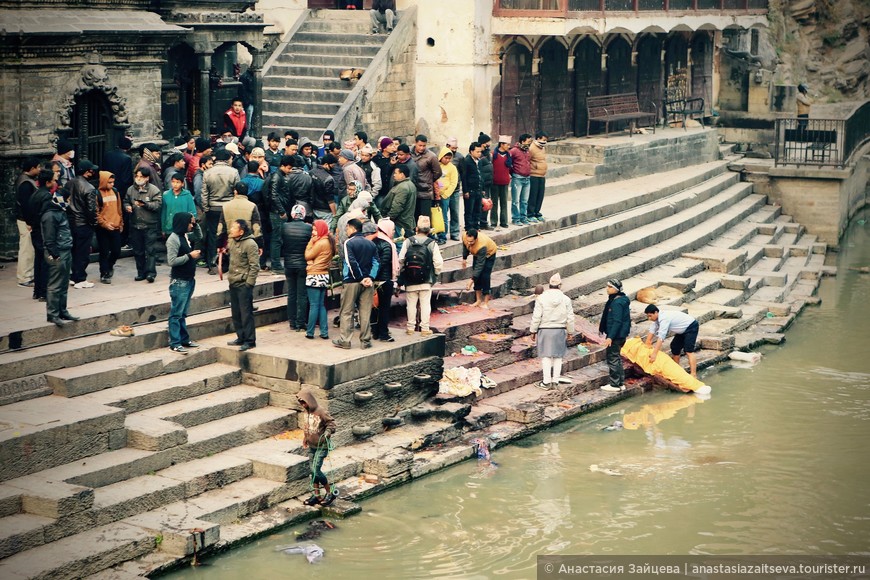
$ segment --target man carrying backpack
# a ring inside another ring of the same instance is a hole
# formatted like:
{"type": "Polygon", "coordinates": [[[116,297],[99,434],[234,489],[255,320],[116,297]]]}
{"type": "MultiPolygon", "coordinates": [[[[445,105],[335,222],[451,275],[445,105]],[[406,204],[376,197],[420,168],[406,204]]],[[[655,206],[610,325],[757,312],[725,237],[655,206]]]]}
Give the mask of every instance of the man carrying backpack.
{"type": "Polygon", "coordinates": [[[431,229],[429,216],[419,216],[415,233],[403,243],[399,256],[400,270],[400,284],[405,286],[407,309],[407,328],[406,333],[410,335],[414,333],[417,316],[417,305],[419,300],[420,308],[420,323],[421,335],[426,336],[433,334],[429,327],[431,310],[431,289],[443,267],[443,261],[437,241],[428,237],[431,229]]]}

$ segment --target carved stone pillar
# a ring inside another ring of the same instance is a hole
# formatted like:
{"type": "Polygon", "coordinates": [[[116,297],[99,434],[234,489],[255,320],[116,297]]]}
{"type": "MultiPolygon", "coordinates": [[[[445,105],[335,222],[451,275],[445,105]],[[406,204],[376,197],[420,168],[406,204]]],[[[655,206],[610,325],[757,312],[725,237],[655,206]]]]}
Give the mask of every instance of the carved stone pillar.
{"type": "Polygon", "coordinates": [[[252,86],[254,108],[253,117],[250,121],[251,127],[249,134],[255,138],[259,138],[263,136],[262,123],[262,69],[266,55],[263,51],[252,51],[252,62],[250,67],[253,77],[253,88],[252,86]]]}
{"type": "Polygon", "coordinates": [[[210,133],[210,126],[211,122],[210,109],[211,94],[210,83],[210,70],[212,65],[211,58],[213,53],[198,53],[199,67],[199,125],[202,136],[208,138],[210,133]]]}

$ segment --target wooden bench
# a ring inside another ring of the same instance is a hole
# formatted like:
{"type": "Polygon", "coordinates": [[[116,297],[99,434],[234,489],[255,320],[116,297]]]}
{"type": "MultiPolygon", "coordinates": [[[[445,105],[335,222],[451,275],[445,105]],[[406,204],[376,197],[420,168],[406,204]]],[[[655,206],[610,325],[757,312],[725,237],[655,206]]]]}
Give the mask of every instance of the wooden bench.
{"type": "Polygon", "coordinates": [[[665,110],[666,118],[670,124],[672,117],[675,121],[678,117],[682,117],[682,124],[684,129],[686,129],[686,121],[695,115],[699,115],[699,121],[703,127],[703,118],[705,111],[705,106],[704,99],[700,97],[683,97],[665,101],[665,110]]]}
{"type": "Polygon", "coordinates": [[[601,96],[593,96],[588,98],[586,103],[587,109],[587,136],[589,136],[591,121],[605,122],[605,135],[609,135],[609,123],[619,121],[630,121],[630,137],[633,132],[635,125],[635,121],[645,119],[652,119],[653,132],[655,132],[655,122],[657,115],[657,106],[653,101],[648,102],[652,107],[652,111],[641,111],[637,95],[632,93],[601,96]]]}
{"type": "Polygon", "coordinates": [[[799,128],[797,129],[786,129],[784,132],[784,141],[787,143],[810,143],[804,150],[804,160],[806,161],[811,154],[813,161],[826,161],[830,157],[832,146],[837,143],[837,131],[833,130],[811,130],[799,128]]]}

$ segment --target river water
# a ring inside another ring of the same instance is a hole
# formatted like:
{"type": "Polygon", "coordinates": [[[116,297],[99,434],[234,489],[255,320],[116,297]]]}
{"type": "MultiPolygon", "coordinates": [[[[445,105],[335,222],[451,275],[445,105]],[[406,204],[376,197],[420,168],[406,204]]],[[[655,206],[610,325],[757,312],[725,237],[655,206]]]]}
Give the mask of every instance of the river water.
{"type": "Polygon", "coordinates": [[[706,371],[705,382],[713,386],[712,398],[702,401],[694,396],[660,391],[633,398],[494,451],[495,468],[468,461],[362,502],[363,511],[314,540],[326,552],[321,562],[310,566],[303,556],[278,553],[275,548],[293,544],[306,525],[286,529],[207,561],[209,565],[172,574],[172,579],[351,578],[387,580],[396,578],[534,579],[536,556],[552,554],[660,555],[671,554],[870,554],[870,455],[867,450],[870,439],[870,276],[848,268],[870,265],[870,224],[858,222],[869,217],[866,211],[854,220],[837,255],[829,257],[839,268],[838,277],[823,280],[819,293],[823,304],[807,308],[788,332],[784,346],[762,348],[764,360],[753,368],[721,367],[706,371]],[[618,418],[628,427],[620,431],[601,430],[618,418]]]}

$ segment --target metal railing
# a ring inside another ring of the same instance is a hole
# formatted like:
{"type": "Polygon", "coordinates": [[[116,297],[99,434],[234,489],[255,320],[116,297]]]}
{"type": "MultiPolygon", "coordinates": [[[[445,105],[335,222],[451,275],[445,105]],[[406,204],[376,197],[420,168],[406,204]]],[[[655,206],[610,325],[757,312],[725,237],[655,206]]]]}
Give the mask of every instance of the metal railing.
{"type": "Polygon", "coordinates": [[[768,8],[768,0],[493,0],[493,12],[494,16],[539,17],[547,17],[564,18],[573,13],[601,13],[616,12],[620,13],[633,12],[648,15],[653,11],[670,12],[722,11],[732,13],[753,13],[766,12],[768,8]]]}
{"type": "Polygon", "coordinates": [[[870,141],[870,100],[858,107],[845,119],[809,119],[789,118],[777,119],[775,125],[774,160],[776,165],[820,166],[843,167],[851,162],[854,155],[866,142],[870,141]]]}

